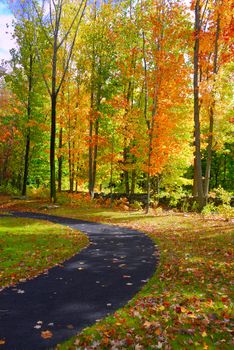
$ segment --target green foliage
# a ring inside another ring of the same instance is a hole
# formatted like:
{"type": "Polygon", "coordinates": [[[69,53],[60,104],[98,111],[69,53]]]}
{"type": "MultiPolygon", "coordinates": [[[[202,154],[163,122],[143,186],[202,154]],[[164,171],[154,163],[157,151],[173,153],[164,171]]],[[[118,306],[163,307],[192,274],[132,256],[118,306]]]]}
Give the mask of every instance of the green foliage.
{"type": "Polygon", "coordinates": [[[213,213],[217,213],[218,208],[217,207],[214,203],[210,203],[206,205],[202,210],[202,214],[204,215],[208,215],[213,213]]]}
{"type": "Polygon", "coordinates": [[[39,188],[31,187],[29,187],[28,194],[31,197],[37,199],[49,199],[49,195],[50,195],[49,189],[44,186],[40,186],[39,188]]]}
{"type": "Polygon", "coordinates": [[[0,193],[7,194],[15,195],[19,195],[20,193],[19,189],[15,188],[17,187],[12,186],[12,184],[8,182],[7,184],[2,184],[0,187],[0,193]]]}
{"type": "Polygon", "coordinates": [[[224,205],[229,205],[231,201],[232,195],[232,194],[224,189],[220,186],[218,188],[213,190],[214,195],[215,193],[215,198],[220,199],[224,205]]]}
{"type": "Polygon", "coordinates": [[[130,203],[130,209],[139,210],[143,209],[142,208],[142,203],[138,201],[134,200],[136,201],[133,201],[133,203],[130,203]]]}
{"type": "MultiPolygon", "coordinates": [[[[193,102],[190,89],[191,81],[192,25],[190,17],[178,1],[173,1],[168,3],[147,1],[130,3],[128,0],[119,2],[107,1],[98,4],[91,2],[87,7],[76,38],[74,50],[64,83],[58,95],[57,112],[57,127],[63,130],[62,145],[55,157],[63,156],[62,177],[62,189],[68,189],[71,174],[82,192],[88,189],[89,152],[92,147],[93,157],[92,162],[98,165],[95,174],[96,186],[95,191],[110,192],[110,182],[114,183],[113,192],[127,193],[127,181],[132,192],[146,192],[148,139],[150,128],[147,122],[151,120],[155,86],[157,86],[157,112],[155,116],[155,131],[153,139],[151,166],[153,170],[151,186],[152,191],[165,190],[163,195],[170,206],[189,210],[191,203],[186,198],[190,193],[184,190],[192,187],[194,169],[191,165],[193,161],[193,102]],[[146,59],[146,73],[144,69],[143,60],[146,59]],[[131,188],[131,181],[135,186],[134,191],[131,188]],[[96,153],[93,146],[98,146],[96,153]],[[163,31],[162,43],[160,38],[163,31]]],[[[30,190],[33,196],[48,197],[41,188],[42,184],[49,185],[50,177],[49,165],[50,133],[49,115],[50,103],[43,77],[42,70],[50,88],[51,85],[51,49],[50,44],[53,40],[53,29],[47,18],[40,23],[32,21],[32,5],[29,0],[24,6],[25,12],[15,13],[14,38],[18,46],[11,51],[10,71],[1,85],[7,92],[9,99],[6,106],[0,102],[0,166],[0,183],[8,182],[8,192],[13,194],[16,188],[22,187],[27,136],[30,134],[30,145],[28,187],[39,187],[38,191],[30,190]],[[29,82],[32,77],[32,90],[29,92],[29,82]],[[27,106],[30,100],[30,112],[27,106]]],[[[209,133],[209,98],[211,89],[215,100],[213,143],[210,188],[216,188],[220,185],[226,190],[232,189],[234,179],[233,140],[233,88],[231,82],[233,66],[228,60],[220,68],[213,85],[207,85],[204,73],[201,77],[205,83],[203,89],[208,93],[202,96],[201,111],[201,146],[203,154],[203,176],[207,154],[206,147],[209,133]]],[[[58,50],[57,65],[58,75],[57,83],[61,78],[66,58],[66,49],[71,48],[74,31],[74,26],[58,50]]],[[[66,33],[76,5],[76,1],[65,1],[65,8],[59,28],[60,38],[66,33]]],[[[229,200],[226,193],[218,191],[223,204],[228,204],[229,200]]],[[[68,197],[59,195],[59,203],[70,204],[68,197]]],[[[158,204],[157,199],[151,203],[154,207],[158,204]]],[[[225,50],[225,42],[219,51],[225,50]]],[[[196,203],[191,210],[196,210],[196,203]]],[[[83,202],[77,199],[78,205],[83,202]]],[[[88,207],[90,202],[84,201],[88,207]]]]}
{"type": "Polygon", "coordinates": [[[62,205],[65,204],[71,204],[72,202],[72,198],[67,195],[69,194],[65,193],[58,193],[57,196],[57,203],[62,205]]]}
{"type": "Polygon", "coordinates": [[[222,205],[221,205],[217,207],[218,211],[219,214],[227,220],[232,219],[234,218],[234,208],[229,205],[225,204],[224,204],[222,205]]]}

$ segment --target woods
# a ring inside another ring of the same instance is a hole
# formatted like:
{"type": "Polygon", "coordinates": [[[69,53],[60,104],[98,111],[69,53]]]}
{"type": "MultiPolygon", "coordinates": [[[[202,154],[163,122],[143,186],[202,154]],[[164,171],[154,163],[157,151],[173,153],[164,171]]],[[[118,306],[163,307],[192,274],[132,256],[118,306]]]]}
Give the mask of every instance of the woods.
{"type": "Polygon", "coordinates": [[[200,211],[207,203],[210,192],[222,188],[229,192],[233,191],[233,87],[231,79],[233,72],[233,31],[232,0],[216,0],[176,1],[172,0],[106,1],[63,0],[25,1],[18,0],[8,3],[14,15],[13,33],[17,46],[11,50],[11,60],[2,63],[4,70],[0,78],[0,168],[0,191],[25,195],[35,191],[47,193],[48,188],[51,203],[57,202],[57,191],[88,192],[93,199],[95,192],[132,194],[137,193],[147,193],[147,212],[152,203],[163,195],[187,197],[192,195],[200,211]]]}

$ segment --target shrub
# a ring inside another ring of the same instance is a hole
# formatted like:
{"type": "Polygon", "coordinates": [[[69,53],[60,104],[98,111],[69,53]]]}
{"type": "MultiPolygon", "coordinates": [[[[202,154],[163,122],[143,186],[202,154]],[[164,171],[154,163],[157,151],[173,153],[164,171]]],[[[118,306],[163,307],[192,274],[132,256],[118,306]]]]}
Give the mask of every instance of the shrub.
{"type": "Polygon", "coordinates": [[[71,197],[69,197],[67,193],[58,193],[57,196],[57,203],[62,205],[65,204],[71,204],[71,197]]]}
{"type": "Polygon", "coordinates": [[[202,209],[202,213],[203,215],[207,215],[212,214],[216,212],[217,214],[217,209],[218,209],[215,205],[214,203],[210,203],[208,204],[202,209]]]}
{"type": "Polygon", "coordinates": [[[0,192],[6,194],[17,195],[21,194],[20,193],[19,189],[17,189],[14,187],[9,183],[8,184],[2,185],[0,187],[0,192]]]}
{"type": "Polygon", "coordinates": [[[142,203],[138,201],[133,201],[130,205],[130,209],[137,210],[141,210],[142,208],[142,203]]]}
{"type": "Polygon", "coordinates": [[[50,195],[50,191],[49,188],[45,188],[43,185],[42,187],[36,188],[32,187],[34,188],[28,188],[28,192],[27,190],[29,196],[35,199],[49,199],[50,195]]]}
{"type": "Polygon", "coordinates": [[[215,198],[220,199],[222,202],[222,204],[229,205],[231,201],[232,195],[232,194],[225,190],[220,186],[218,188],[213,190],[215,195],[215,198]]]}
{"type": "Polygon", "coordinates": [[[234,208],[229,205],[225,204],[224,204],[222,205],[221,205],[217,207],[218,211],[218,213],[222,215],[226,220],[228,220],[232,218],[234,218],[234,208]]]}

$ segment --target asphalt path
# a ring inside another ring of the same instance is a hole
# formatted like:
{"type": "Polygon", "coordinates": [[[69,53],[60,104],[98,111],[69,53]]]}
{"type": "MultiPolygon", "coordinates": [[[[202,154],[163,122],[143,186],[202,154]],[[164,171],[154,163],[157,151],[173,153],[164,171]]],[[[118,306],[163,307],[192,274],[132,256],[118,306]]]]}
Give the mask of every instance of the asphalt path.
{"type": "Polygon", "coordinates": [[[90,242],[89,246],[59,266],[54,267],[31,280],[3,289],[0,293],[0,340],[6,343],[0,346],[0,350],[33,350],[50,349],[73,336],[83,329],[123,306],[137,293],[153,274],[157,265],[157,249],[152,241],[143,233],[132,229],[54,216],[43,214],[13,212],[13,217],[21,217],[48,220],[52,222],[62,224],[81,231],[88,235],[90,242]],[[41,334],[53,334],[50,338],[44,339],[41,334]],[[48,331],[52,333],[41,333],[48,331]]]}

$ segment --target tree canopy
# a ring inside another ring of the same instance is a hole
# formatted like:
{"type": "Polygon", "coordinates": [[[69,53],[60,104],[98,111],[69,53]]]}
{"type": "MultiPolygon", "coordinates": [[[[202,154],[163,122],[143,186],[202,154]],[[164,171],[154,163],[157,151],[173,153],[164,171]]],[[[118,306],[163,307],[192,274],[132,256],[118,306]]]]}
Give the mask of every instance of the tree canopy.
{"type": "Polygon", "coordinates": [[[183,190],[185,194],[193,194],[201,209],[205,204],[210,190],[219,186],[229,191],[233,191],[233,87],[231,80],[233,69],[233,18],[231,14],[232,0],[195,0],[191,1],[159,0],[88,1],[83,0],[33,1],[18,0],[8,3],[15,17],[13,25],[17,47],[11,50],[11,58],[1,70],[0,103],[0,188],[16,189],[25,195],[28,189],[39,187],[50,188],[51,201],[56,202],[56,190],[88,191],[92,198],[95,191],[107,193],[115,191],[129,195],[138,192],[147,192],[149,208],[150,198],[161,191],[183,190]]]}

